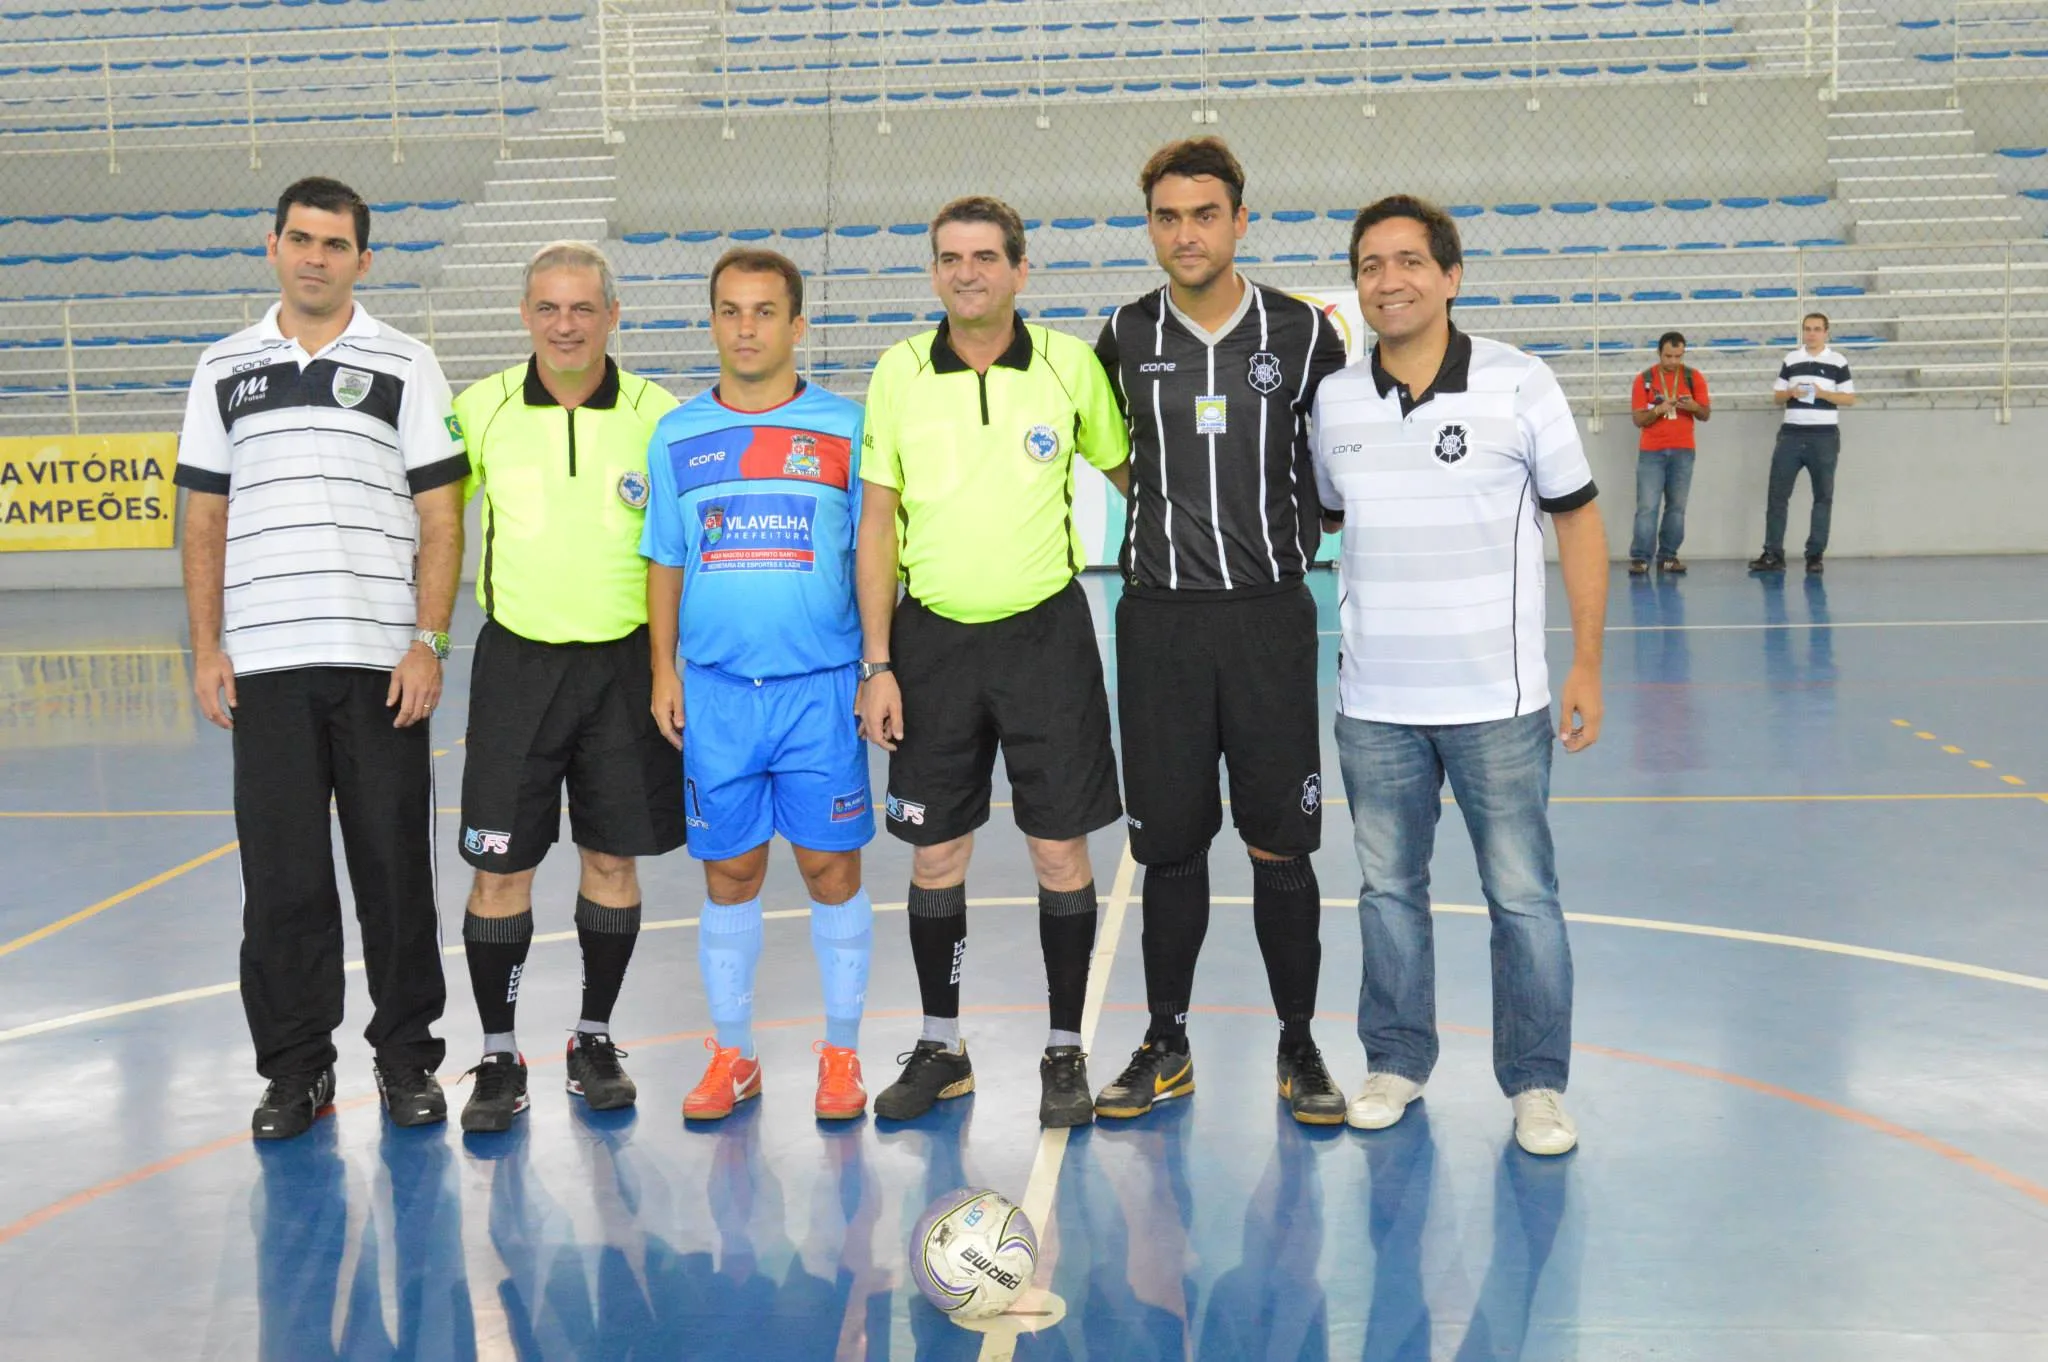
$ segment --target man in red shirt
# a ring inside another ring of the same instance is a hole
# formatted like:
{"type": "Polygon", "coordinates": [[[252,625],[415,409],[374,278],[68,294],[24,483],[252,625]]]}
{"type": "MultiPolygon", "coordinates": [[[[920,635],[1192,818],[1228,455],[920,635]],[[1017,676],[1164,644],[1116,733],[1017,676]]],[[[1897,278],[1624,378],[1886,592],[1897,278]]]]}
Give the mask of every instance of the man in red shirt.
{"type": "Polygon", "coordinates": [[[1685,511],[1694,464],[1696,423],[1710,419],[1710,399],[1706,376],[1682,363],[1687,343],[1681,333],[1671,330],[1658,340],[1659,363],[1638,375],[1632,384],[1631,405],[1634,422],[1640,432],[1635,520],[1630,553],[1630,574],[1647,575],[1653,551],[1661,571],[1681,575],[1687,568],[1677,554],[1684,535],[1685,511]],[[1658,512],[1660,498],[1664,507],[1660,527],[1658,512]]]}

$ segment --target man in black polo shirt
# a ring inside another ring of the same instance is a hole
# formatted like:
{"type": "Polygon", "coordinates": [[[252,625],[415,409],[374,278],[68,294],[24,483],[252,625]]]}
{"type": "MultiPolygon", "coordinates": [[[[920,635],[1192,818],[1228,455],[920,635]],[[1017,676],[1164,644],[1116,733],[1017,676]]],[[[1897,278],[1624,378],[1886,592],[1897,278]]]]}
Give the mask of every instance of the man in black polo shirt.
{"type": "Polygon", "coordinates": [[[1306,424],[1321,379],[1345,366],[1343,342],[1319,308],[1245,279],[1234,269],[1235,246],[1246,230],[1243,169],[1222,140],[1211,137],[1172,143],[1154,154],[1141,173],[1152,243],[1168,282],[1110,316],[1096,347],[1130,426],[1129,503],[1116,634],[1124,782],[1133,856],[1146,867],[1142,945],[1151,1025],[1127,1069],[1095,1099],[1098,1116],[1133,1117],[1194,1090],[1186,1023],[1195,969],[1210,917],[1208,848],[1223,822],[1217,764],[1228,764],[1233,821],[1251,853],[1253,920],[1281,1027],[1277,1087],[1299,1122],[1339,1124],[1347,1108],[1310,1035],[1320,964],[1318,884],[1309,858],[1320,842],[1321,800],[1316,607],[1303,579],[1320,542],[1319,512],[1306,424]]]}

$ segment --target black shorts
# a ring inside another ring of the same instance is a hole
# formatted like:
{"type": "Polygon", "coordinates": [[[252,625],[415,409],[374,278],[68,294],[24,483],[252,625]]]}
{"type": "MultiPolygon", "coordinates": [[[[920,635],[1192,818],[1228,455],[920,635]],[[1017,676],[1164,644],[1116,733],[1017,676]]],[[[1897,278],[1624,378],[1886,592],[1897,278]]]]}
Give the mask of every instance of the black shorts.
{"type": "Polygon", "coordinates": [[[1169,864],[1203,852],[1221,829],[1222,810],[1217,767],[1220,758],[1227,766],[1232,818],[1246,845],[1282,856],[1307,855],[1320,846],[1322,792],[1316,606],[1305,584],[1291,590],[1248,598],[1170,600],[1125,594],[1117,606],[1118,712],[1132,854],[1141,865],[1169,864]]]}
{"type": "Polygon", "coordinates": [[[896,610],[891,637],[892,656],[903,699],[904,737],[891,755],[885,820],[891,834],[913,845],[935,845],[967,835],[988,821],[994,760],[1000,745],[1012,793],[1016,826],[1028,836],[1046,840],[1070,840],[1109,825],[1121,816],[1106,694],[1091,612],[1079,581],[1017,616],[969,625],[945,619],[906,597],[896,610]]]}
{"type": "Polygon", "coordinates": [[[478,636],[472,672],[462,800],[462,855],[470,865],[490,873],[512,874],[538,866],[559,835],[563,782],[567,781],[571,832],[576,846],[616,856],[660,855],[685,844],[680,755],[662,736],[651,715],[651,679],[646,628],[609,643],[536,643],[487,620],[478,636]]]}

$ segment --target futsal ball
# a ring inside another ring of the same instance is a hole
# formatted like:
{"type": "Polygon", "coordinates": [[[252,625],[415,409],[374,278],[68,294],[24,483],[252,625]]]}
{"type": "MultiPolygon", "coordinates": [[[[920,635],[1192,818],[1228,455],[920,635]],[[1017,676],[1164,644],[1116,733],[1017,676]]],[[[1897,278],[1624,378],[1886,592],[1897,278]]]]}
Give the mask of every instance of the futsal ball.
{"type": "Polygon", "coordinates": [[[957,1320],[985,1320],[1005,1312],[1032,1282],[1038,1252],[1035,1231],[1022,1210],[993,1190],[965,1187],[938,1198],[927,1208],[916,1225],[910,1248],[911,1271],[921,1291],[936,1309],[957,1320]]]}

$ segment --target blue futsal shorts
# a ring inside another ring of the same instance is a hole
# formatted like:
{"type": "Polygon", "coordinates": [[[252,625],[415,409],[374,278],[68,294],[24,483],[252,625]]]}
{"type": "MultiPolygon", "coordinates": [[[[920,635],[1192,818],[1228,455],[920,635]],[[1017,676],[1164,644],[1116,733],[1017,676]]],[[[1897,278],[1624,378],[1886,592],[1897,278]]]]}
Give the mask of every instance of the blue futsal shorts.
{"type": "Polygon", "coordinates": [[[821,852],[863,848],[875,835],[866,750],[856,730],[854,702],[859,680],[852,664],[833,670],[759,681],[738,679],[694,665],[685,667],[684,802],[690,855],[702,861],[725,860],[753,850],[778,833],[794,845],[821,852]]]}

